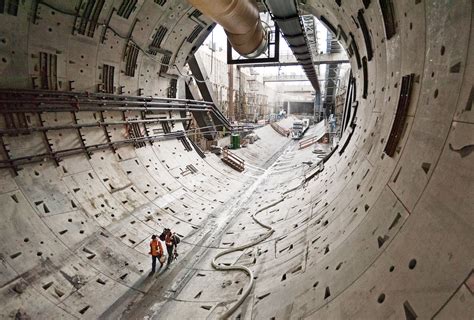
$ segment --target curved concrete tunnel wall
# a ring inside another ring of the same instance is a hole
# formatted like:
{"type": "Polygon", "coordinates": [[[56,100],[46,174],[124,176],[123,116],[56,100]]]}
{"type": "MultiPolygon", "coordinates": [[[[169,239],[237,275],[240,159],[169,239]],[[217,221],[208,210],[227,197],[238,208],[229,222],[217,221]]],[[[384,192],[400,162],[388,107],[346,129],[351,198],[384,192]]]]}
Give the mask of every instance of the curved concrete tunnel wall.
{"type": "MultiPolygon", "coordinates": [[[[289,213],[283,223],[277,224],[273,241],[261,247],[271,253],[260,256],[256,265],[258,279],[248,307],[240,310],[242,316],[256,318],[414,318],[467,318],[473,314],[474,208],[473,115],[473,30],[471,1],[417,0],[393,1],[397,28],[394,35],[387,40],[379,1],[308,1],[302,8],[345,32],[349,43],[352,37],[360,56],[360,69],[355,52],[350,59],[357,82],[356,98],[358,105],[353,133],[343,153],[339,153],[349,133],[344,134],[339,148],[325,165],[324,171],[275,208],[289,213]],[[391,129],[400,95],[401,77],[414,73],[414,82],[403,135],[392,158],[383,153],[391,129]],[[357,16],[361,9],[370,35],[373,58],[368,60],[367,43],[357,16]],[[362,61],[366,61],[367,80],[362,61]]],[[[139,280],[149,267],[146,241],[165,225],[172,225],[189,243],[198,242],[209,221],[209,212],[232,200],[235,189],[244,190],[254,181],[252,174],[238,175],[211,158],[203,160],[193,152],[185,152],[181,143],[176,140],[160,142],[141,148],[126,147],[94,153],[89,160],[85,155],[65,157],[57,167],[52,160],[23,166],[17,177],[5,168],[1,173],[1,317],[15,315],[19,309],[33,318],[97,318],[130,289],[140,292],[139,280]],[[180,171],[192,163],[199,171],[198,176],[180,176],[180,171]]],[[[121,7],[118,1],[105,1],[98,21],[112,19],[103,39],[99,27],[91,37],[71,33],[75,18],[40,4],[35,17],[29,3],[21,3],[17,15],[1,14],[0,73],[1,88],[31,88],[40,75],[38,68],[39,51],[58,55],[58,78],[63,85],[58,90],[95,91],[99,83],[102,64],[114,65],[116,84],[124,93],[166,96],[170,77],[158,62],[166,61],[164,51],[172,52],[168,64],[183,65],[188,54],[198,45],[199,37],[187,41],[194,30],[203,33],[211,22],[203,16],[192,16],[193,10],[183,1],[140,1],[127,19],[111,13],[113,7],[121,7]],[[156,53],[137,53],[135,76],[123,74],[127,63],[122,57],[128,42],[124,35],[131,34],[137,45],[145,49],[153,42],[160,26],[167,26],[167,31],[156,53]]],[[[12,155],[19,156],[41,149],[41,136],[4,137],[12,155]]],[[[271,201],[281,196],[281,187],[292,174],[275,172],[273,189],[260,193],[271,201]]],[[[62,137],[49,132],[53,148],[78,143],[71,132],[64,131],[62,137]]],[[[75,4],[67,5],[60,1],[48,1],[55,7],[69,13],[75,13],[75,4]]],[[[45,124],[68,123],[67,115],[45,117],[45,124]]],[[[268,131],[264,136],[283,146],[282,138],[268,131]]],[[[87,139],[96,140],[99,132],[92,129],[84,133],[87,139]]],[[[197,309],[204,318],[206,310],[188,302],[189,310],[197,309]]],[[[192,252],[192,245],[183,243],[183,253],[192,252]]],[[[242,242],[253,235],[242,232],[242,242]]],[[[261,219],[273,219],[268,211],[261,219]]],[[[121,117],[111,111],[106,117],[121,117]]]]}

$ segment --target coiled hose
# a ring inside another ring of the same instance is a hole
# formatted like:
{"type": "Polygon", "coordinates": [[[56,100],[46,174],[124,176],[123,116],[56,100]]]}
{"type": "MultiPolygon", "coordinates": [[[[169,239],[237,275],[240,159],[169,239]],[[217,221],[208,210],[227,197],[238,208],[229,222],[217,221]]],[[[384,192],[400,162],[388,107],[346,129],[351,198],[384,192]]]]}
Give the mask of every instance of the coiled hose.
{"type": "Polygon", "coordinates": [[[251,216],[254,221],[262,227],[269,231],[262,236],[257,239],[247,244],[226,250],[217,254],[213,259],[211,263],[213,268],[219,271],[241,271],[247,274],[250,278],[250,282],[238,301],[228,310],[219,318],[222,319],[226,319],[232,315],[235,311],[243,302],[247,297],[251,291],[253,287],[254,283],[254,277],[253,273],[251,269],[245,266],[238,265],[228,266],[222,265],[216,262],[218,258],[233,252],[238,251],[244,250],[248,248],[256,245],[269,238],[273,234],[275,230],[270,226],[258,220],[255,216],[261,212],[270,208],[285,200],[285,196],[279,200],[259,210],[251,216]]]}

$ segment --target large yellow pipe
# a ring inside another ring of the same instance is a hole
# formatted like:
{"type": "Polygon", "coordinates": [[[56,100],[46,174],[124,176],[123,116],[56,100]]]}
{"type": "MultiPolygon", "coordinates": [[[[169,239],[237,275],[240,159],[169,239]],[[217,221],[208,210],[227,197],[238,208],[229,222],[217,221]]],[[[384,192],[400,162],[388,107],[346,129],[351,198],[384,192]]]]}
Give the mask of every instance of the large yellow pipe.
{"type": "Polygon", "coordinates": [[[267,39],[266,32],[260,20],[259,13],[255,0],[187,0],[191,5],[209,17],[224,28],[232,47],[240,54],[247,57],[255,57],[261,54],[267,48],[267,39]]]}

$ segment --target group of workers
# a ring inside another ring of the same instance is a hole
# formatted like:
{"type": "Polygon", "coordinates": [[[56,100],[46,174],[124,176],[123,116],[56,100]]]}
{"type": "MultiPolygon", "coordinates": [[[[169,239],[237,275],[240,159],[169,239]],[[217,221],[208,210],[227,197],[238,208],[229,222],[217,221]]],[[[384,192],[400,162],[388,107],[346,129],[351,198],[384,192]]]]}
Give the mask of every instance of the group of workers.
{"type": "Polygon", "coordinates": [[[156,269],[156,261],[158,260],[160,263],[160,270],[167,259],[164,253],[163,248],[161,241],[164,241],[166,246],[168,258],[167,261],[167,269],[173,261],[173,260],[177,259],[178,254],[176,249],[177,245],[180,241],[179,236],[177,235],[169,229],[165,228],[163,232],[159,237],[156,235],[152,235],[150,245],[150,254],[152,258],[152,267],[151,274],[155,273],[156,269]]]}

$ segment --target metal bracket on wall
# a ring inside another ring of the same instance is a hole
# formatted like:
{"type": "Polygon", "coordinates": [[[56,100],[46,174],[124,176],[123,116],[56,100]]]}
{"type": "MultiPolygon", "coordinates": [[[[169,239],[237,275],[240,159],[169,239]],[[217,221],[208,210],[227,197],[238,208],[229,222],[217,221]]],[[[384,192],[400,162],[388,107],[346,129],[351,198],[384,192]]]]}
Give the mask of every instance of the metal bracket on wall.
{"type": "Polygon", "coordinates": [[[267,58],[245,58],[240,56],[236,59],[233,58],[233,53],[234,51],[229,41],[227,41],[227,64],[251,64],[249,63],[255,64],[260,63],[279,62],[280,56],[279,58],[280,36],[280,29],[276,23],[267,36],[268,37],[267,58]]]}
{"type": "MultiPolygon", "coordinates": [[[[89,151],[87,150],[83,135],[82,136],[81,128],[78,126],[76,130],[77,130],[77,132],[79,139],[81,145],[89,160],[91,157],[91,155],[89,151]]],[[[77,115],[76,112],[71,112],[73,117],[74,123],[76,125],[78,125],[77,115]]]]}
{"type": "Polygon", "coordinates": [[[5,144],[3,139],[3,135],[0,135],[0,150],[6,160],[5,160],[9,165],[9,167],[12,171],[15,176],[18,175],[18,170],[17,166],[14,165],[14,162],[11,157],[10,153],[5,144]]]}
{"type": "MultiPolygon", "coordinates": [[[[101,93],[88,93],[39,90],[0,90],[0,113],[5,119],[5,128],[0,128],[0,168],[9,168],[16,175],[21,166],[30,163],[40,162],[46,159],[53,159],[57,165],[63,157],[84,153],[89,157],[94,151],[110,148],[115,150],[123,146],[132,144],[136,147],[143,147],[147,141],[164,140],[195,135],[207,131],[210,127],[199,127],[193,130],[184,132],[170,132],[174,122],[186,122],[192,120],[187,116],[187,112],[214,114],[215,107],[212,103],[200,101],[166,98],[130,96],[101,93]],[[5,136],[12,137],[39,132],[44,139],[46,152],[42,151],[36,153],[15,157],[15,152],[11,151],[3,138],[5,136]],[[61,149],[57,146],[51,146],[48,131],[74,130],[79,138],[80,146],[71,148],[61,149]],[[82,128],[102,128],[106,141],[102,143],[90,145],[82,135],[82,128]],[[74,122],[65,124],[53,125],[44,124],[41,114],[70,113],[74,122]],[[118,125],[130,127],[134,130],[134,137],[119,140],[117,136],[110,135],[108,128],[118,125]],[[164,124],[169,127],[169,132],[162,134],[151,133],[147,130],[146,124],[164,124]],[[93,112],[100,117],[98,121],[82,122],[78,121],[79,112],[93,112]],[[104,120],[104,114],[108,111],[122,112],[122,120],[104,120]],[[24,114],[30,113],[38,118],[40,125],[30,126],[24,114]],[[140,112],[142,116],[127,118],[126,111],[140,112]],[[162,118],[163,113],[168,114],[167,119],[162,118]]],[[[215,133],[215,128],[211,132],[215,133]]]]}
{"type": "MultiPolygon", "coordinates": [[[[43,130],[42,133],[44,141],[47,151],[48,155],[53,159],[57,167],[58,165],[59,167],[59,158],[57,157],[55,152],[53,152],[52,147],[52,146],[49,141],[49,139],[47,135],[47,130],[43,130]]],[[[38,113],[38,118],[42,126],[44,123],[44,122],[41,115],[41,112],[38,113]]]]}

